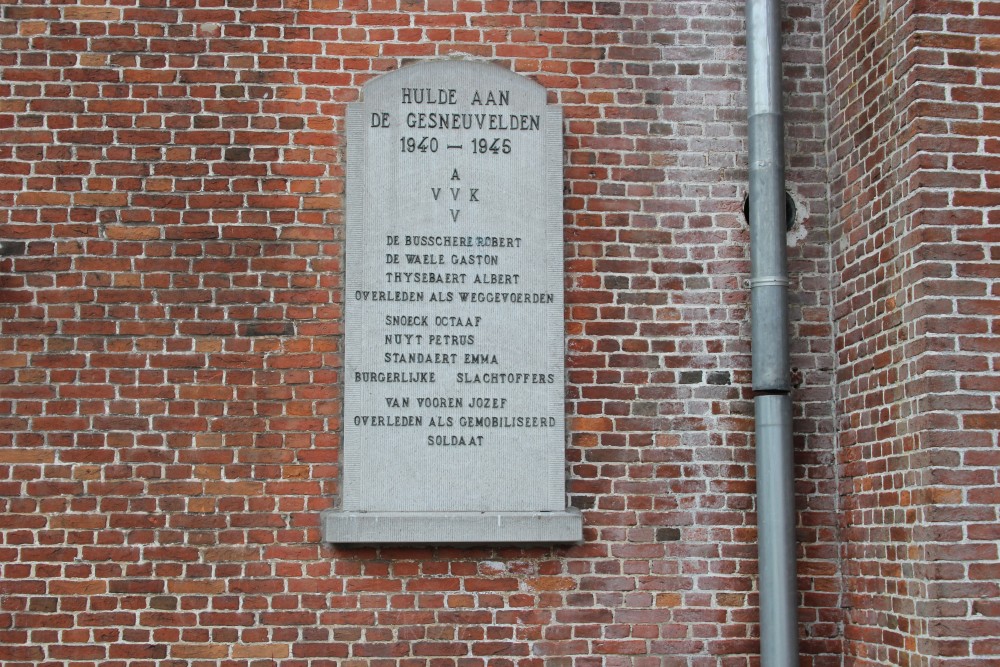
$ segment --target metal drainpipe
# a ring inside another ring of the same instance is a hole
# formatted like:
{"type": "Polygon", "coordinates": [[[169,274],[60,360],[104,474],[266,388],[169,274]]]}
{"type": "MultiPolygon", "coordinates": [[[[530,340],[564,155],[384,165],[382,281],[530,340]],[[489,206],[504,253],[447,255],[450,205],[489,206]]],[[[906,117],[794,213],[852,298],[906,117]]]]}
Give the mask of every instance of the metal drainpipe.
{"type": "Polygon", "coordinates": [[[748,71],[749,193],[751,256],[752,371],[755,408],[761,667],[793,667],[799,664],[798,644],[795,530],[788,337],[786,226],[781,78],[780,0],[746,0],[748,71]]]}

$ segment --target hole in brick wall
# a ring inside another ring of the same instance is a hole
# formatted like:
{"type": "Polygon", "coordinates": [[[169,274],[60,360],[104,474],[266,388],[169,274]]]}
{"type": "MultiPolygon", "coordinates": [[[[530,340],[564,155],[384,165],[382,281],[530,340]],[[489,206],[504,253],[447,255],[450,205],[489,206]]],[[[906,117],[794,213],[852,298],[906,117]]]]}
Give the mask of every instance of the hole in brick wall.
{"type": "MultiPolygon", "coordinates": [[[[793,199],[790,193],[786,189],[785,197],[786,230],[790,231],[793,228],[796,221],[797,210],[793,199]]],[[[744,197],[743,204],[743,213],[745,221],[749,224],[750,220],[750,202],[749,193],[744,197]]]]}

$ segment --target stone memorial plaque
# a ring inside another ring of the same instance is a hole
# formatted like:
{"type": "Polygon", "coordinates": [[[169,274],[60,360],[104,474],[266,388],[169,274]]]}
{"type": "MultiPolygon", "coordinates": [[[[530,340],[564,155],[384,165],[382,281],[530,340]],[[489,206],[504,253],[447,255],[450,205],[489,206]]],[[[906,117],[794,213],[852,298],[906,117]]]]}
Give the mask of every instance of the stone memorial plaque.
{"type": "Polygon", "coordinates": [[[347,119],[347,217],[342,507],[323,516],[324,540],[336,543],[468,543],[571,542],[581,540],[581,515],[565,505],[564,349],[562,203],[562,121],[560,108],[547,105],[543,86],[492,64],[464,61],[437,61],[409,66],[366,83],[361,102],[349,105],[347,119]]]}

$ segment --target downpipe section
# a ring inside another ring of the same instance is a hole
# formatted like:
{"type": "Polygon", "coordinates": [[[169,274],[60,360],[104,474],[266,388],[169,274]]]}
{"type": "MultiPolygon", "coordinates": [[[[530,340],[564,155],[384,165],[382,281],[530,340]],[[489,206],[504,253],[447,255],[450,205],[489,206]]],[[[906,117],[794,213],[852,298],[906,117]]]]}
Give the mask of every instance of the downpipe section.
{"type": "Polygon", "coordinates": [[[754,391],[791,392],[790,379],[787,292],[788,283],[786,242],[787,234],[783,158],[782,119],[780,113],[762,113],[750,118],[750,154],[749,185],[751,244],[751,278],[752,378],[754,391]]]}
{"type": "Polygon", "coordinates": [[[795,528],[793,473],[791,421],[791,400],[789,394],[761,394],[754,397],[756,446],[759,594],[762,667],[795,667],[799,665],[795,528]]]}
{"type": "Polygon", "coordinates": [[[746,0],[748,79],[749,182],[751,278],[752,362],[755,413],[761,661],[762,667],[797,667],[799,663],[797,605],[793,451],[792,441],[789,352],[783,126],[781,84],[780,0],[746,0]]]}

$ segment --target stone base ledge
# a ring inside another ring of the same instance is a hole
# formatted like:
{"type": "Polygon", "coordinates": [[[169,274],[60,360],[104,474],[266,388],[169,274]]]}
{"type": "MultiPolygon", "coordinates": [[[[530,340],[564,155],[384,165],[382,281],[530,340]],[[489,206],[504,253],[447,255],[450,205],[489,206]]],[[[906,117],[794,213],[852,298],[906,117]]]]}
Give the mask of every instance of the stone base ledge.
{"type": "Polygon", "coordinates": [[[329,510],[321,515],[323,541],[335,544],[523,544],[582,543],[582,516],[576,508],[558,512],[360,512],[329,510]]]}

